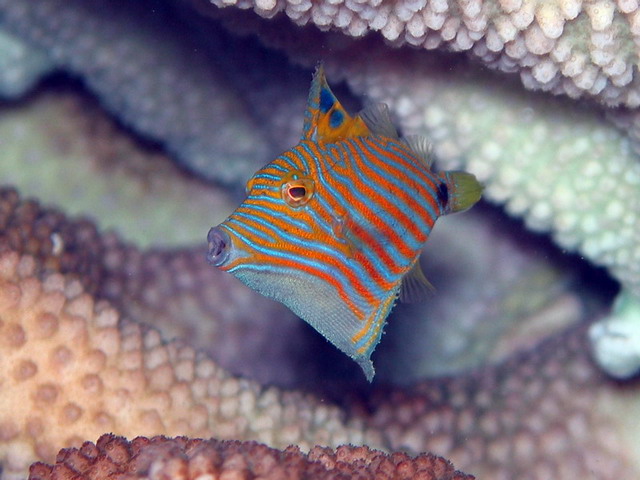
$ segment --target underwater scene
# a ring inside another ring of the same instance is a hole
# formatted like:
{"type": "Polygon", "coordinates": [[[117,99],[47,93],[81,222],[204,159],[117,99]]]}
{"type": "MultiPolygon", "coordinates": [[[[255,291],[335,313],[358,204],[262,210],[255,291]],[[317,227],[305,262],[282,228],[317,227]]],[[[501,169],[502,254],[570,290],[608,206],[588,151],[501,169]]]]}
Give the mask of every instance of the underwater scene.
{"type": "Polygon", "coordinates": [[[635,479],[640,478],[640,86],[638,67],[638,4],[625,1],[405,0],[0,0],[0,479],[218,479],[635,479]]]}

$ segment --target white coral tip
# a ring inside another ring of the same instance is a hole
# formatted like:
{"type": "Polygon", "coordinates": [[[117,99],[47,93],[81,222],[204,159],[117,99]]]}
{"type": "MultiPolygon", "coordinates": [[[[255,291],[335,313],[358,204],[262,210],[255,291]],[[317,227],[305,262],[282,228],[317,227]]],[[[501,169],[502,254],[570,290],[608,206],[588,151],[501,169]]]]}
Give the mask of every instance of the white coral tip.
{"type": "Polygon", "coordinates": [[[610,316],[590,326],[589,335],[595,360],[604,371],[615,378],[624,379],[634,376],[640,371],[640,299],[627,291],[623,291],[617,298],[610,316]]]}

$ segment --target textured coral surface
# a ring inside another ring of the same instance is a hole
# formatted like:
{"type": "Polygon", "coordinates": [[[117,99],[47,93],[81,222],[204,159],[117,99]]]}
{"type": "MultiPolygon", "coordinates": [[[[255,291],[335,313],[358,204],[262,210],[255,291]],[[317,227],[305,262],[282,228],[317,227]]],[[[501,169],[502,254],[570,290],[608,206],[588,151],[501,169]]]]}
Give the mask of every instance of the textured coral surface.
{"type": "Polygon", "coordinates": [[[274,447],[355,444],[414,454],[427,450],[451,459],[456,467],[481,478],[635,479],[640,476],[638,379],[612,381],[593,365],[587,327],[615,304],[611,317],[590,330],[600,363],[632,376],[640,362],[638,157],[634,150],[634,111],[617,112],[620,131],[603,119],[604,103],[636,103],[635,2],[595,2],[464,2],[240,2],[260,14],[199,3],[213,21],[181,7],[194,2],[147,0],[0,2],[0,91],[7,98],[25,91],[54,66],[76,78],[57,77],[23,103],[0,104],[0,178],[57,211],[3,189],[0,195],[1,308],[0,444],[3,478],[24,478],[32,460],[54,461],[55,452],[112,431],[130,436],[159,433],[262,441],[274,447]],[[486,197],[524,220],[524,225],[487,206],[436,227],[424,264],[437,293],[426,305],[398,308],[376,356],[390,386],[363,387],[350,367],[282,307],[266,301],[203,263],[204,247],[191,244],[215,224],[254,169],[297,141],[309,79],[311,69],[320,58],[351,112],[370,101],[386,101],[405,133],[428,134],[441,166],[469,168],[487,183],[486,197]],[[469,48],[489,65],[519,72],[525,84],[594,100],[600,107],[525,91],[517,81],[481,70],[462,56],[386,46],[378,37],[428,47],[469,48]],[[88,89],[120,125],[98,119],[105,113],[85,96],[88,89]],[[81,379],[94,374],[103,392],[92,396],[81,379]],[[224,193],[184,170],[235,188],[224,193]],[[294,27],[291,18],[330,30],[294,27]],[[174,154],[181,168],[170,165],[164,149],[174,154]],[[61,212],[90,216],[92,220],[71,219],[61,212]],[[360,41],[350,38],[369,29],[373,32],[360,41]],[[443,24],[430,24],[435,9],[443,24]],[[262,20],[281,9],[279,18],[262,20]],[[607,268],[594,271],[587,262],[607,268]]]}
{"type": "MultiPolygon", "coordinates": [[[[366,441],[362,420],[343,424],[340,410],[299,394],[261,388],[256,383],[235,378],[214,364],[210,359],[179,342],[165,344],[157,330],[151,330],[134,323],[119,321],[119,313],[105,302],[95,302],[78,281],[70,281],[61,274],[48,275],[42,282],[35,275],[37,262],[31,257],[6,252],[0,258],[0,333],[4,353],[0,362],[3,392],[0,405],[1,452],[5,474],[12,476],[24,473],[29,463],[39,458],[51,460],[60,446],[80,444],[84,439],[110,432],[131,436],[162,434],[254,439],[282,448],[295,443],[306,449],[317,443],[336,446],[342,443],[362,444],[366,441]]],[[[373,433],[367,444],[377,444],[373,433]]]]}
{"type": "Polygon", "coordinates": [[[281,451],[275,450],[254,442],[246,442],[157,437],[150,438],[138,437],[130,442],[123,438],[105,434],[95,444],[87,442],[79,448],[61,450],[54,465],[36,464],[30,468],[30,480],[105,480],[116,476],[120,479],[162,478],[167,480],[213,478],[231,478],[276,480],[356,478],[364,480],[408,479],[437,480],[471,480],[475,477],[456,471],[446,460],[430,455],[421,455],[415,458],[400,454],[390,455],[364,447],[342,446],[334,450],[327,448],[315,447],[307,454],[302,453],[299,448],[293,446],[281,451]]]}
{"type": "MultiPolygon", "coordinates": [[[[324,30],[334,28],[356,38],[370,31],[379,31],[384,38],[396,45],[406,43],[428,49],[442,47],[457,51],[469,51],[487,65],[506,72],[519,72],[524,86],[568,94],[573,97],[589,95],[606,104],[636,107],[640,104],[640,96],[637,66],[637,38],[640,34],[640,27],[637,2],[621,0],[616,2],[605,0],[584,2],[572,0],[543,1],[499,0],[437,1],[415,0],[369,0],[354,2],[279,0],[209,0],[216,7],[236,6],[245,9],[251,8],[262,17],[270,18],[282,11],[298,25],[313,24],[324,30]]],[[[205,10],[206,0],[191,0],[205,10]]]]}
{"type": "Polygon", "coordinates": [[[25,195],[32,195],[64,208],[67,213],[91,215],[102,229],[115,229],[135,244],[159,246],[202,242],[201,217],[223,215],[233,204],[224,192],[213,190],[202,180],[188,176],[175,165],[157,145],[145,145],[131,141],[124,133],[125,129],[105,117],[95,100],[77,95],[76,89],[58,85],[20,105],[6,105],[0,118],[0,137],[3,148],[0,158],[0,178],[19,189],[25,195]],[[190,209],[191,215],[181,215],[185,209],[190,209]]]}
{"type": "MultiPolygon", "coordinates": [[[[128,250],[133,258],[141,254],[131,247],[118,246],[112,237],[102,238],[87,222],[72,222],[31,202],[20,202],[14,191],[2,192],[1,274],[0,333],[5,352],[0,361],[3,390],[0,447],[6,476],[18,479],[30,462],[39,459],[51,461],[56,450],[108,431],[129,436],[162,434],[256,440],[281,448],[293,443],[306,450],[317,444],[335,447],[346,442],[414,453],[429,451],[452,459],[457,468],[482,476],[517,478],[533,471],[533,478],[546,478],[549,471],[560,471],[563,478],[594,471],[598,478],[633,478],[638,456],[638,426],[626,419],[636,417],[639,407],[637,386],[613,383],[593,367],[586,350],[585,326],[578,326],[494,366],[440,380],[423,381],[410,388],[375,389],[357,396],[343,385],[340,406],[321,396],[284,391],[232,376],[204,354],[179,341],[165,343],[158,331],[123,318],[105,299],[112,294],[135,319],[148,308],[118,291],[100,292],[101,278],[113,278],[105,285],[122,285],[125,271],[139,281],[167,268],[164,262],[150,262],[145,270],[129,270],[129,263],[112,262],[112,272],[98,259],[128,250]],[[53,230],[64,240],[55,246],[50,240],[53,230]],[[36,257],[15,253],[30,250],[36,257]]],[[[180,264],[184,252],[166,253],[169,264],[172,257],[180,264]]],[[[193,285],[192,271],[182,270],[183,281],[193,285]]],[[[234,337],[231,329],[220,341],[234,337]]],[[[163,298],[166,305],[176,298],[163,298]]]]}

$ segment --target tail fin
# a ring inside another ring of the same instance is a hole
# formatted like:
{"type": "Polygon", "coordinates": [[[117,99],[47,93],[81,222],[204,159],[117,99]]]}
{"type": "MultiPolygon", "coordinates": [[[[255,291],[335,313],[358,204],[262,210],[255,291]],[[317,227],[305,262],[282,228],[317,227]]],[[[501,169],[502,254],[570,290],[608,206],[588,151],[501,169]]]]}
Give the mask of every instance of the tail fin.
{"type": "Polygon", "coordinates": [[[446,213],[452,213],[466,210],[473,206],[481,197],[483,188],[474,175],[470,173],[461,171],[449,171],[441,174],[446,184],[448,191],[448,197],[446,209],[446,213]]]}

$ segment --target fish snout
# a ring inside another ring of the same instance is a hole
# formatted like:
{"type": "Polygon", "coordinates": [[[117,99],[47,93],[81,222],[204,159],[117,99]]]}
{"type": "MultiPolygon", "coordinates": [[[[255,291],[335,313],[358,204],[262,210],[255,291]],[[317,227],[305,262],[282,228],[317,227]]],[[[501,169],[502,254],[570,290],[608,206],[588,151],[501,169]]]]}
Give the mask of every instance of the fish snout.
{"type": "Polygon", "coordinates": [[[207,259],[210,264],[216,267],[222,266],[228,259],[232,245],[228,234],[224,230],[219,227],[214,227],[209,230],[207,237],[208,243],[208,248],[207,259]]]}

